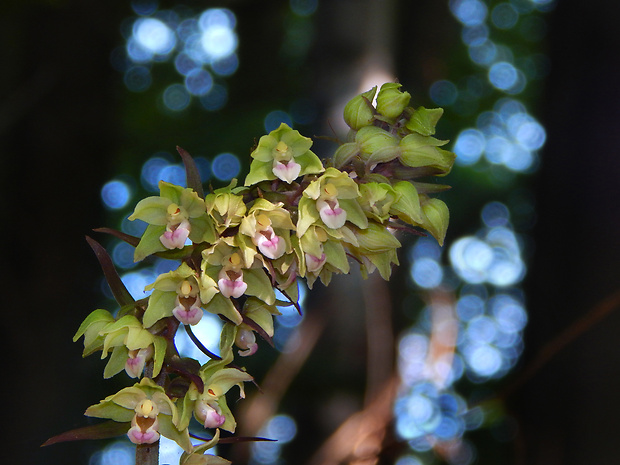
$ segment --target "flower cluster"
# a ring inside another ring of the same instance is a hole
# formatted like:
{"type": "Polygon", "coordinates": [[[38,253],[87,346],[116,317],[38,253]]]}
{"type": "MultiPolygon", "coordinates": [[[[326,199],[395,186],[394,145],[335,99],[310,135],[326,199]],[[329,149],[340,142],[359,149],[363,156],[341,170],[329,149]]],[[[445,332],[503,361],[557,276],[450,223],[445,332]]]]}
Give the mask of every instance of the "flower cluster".
{"type": "Polygon", "coordinates": [[[180,260],[179,268],[161,275],[146,288],[151,296],[140,301],[124,298],[117,316],[99,308],[88,316],[74,337],[84,337],[84,356],[101,350],[103,359],[112,351],[103,375],[108,378],[124,370],[130,377],[142,379],[88,409],[85,414],[127,424],[127,436],[136,444],[154,443],[163,435],[175,441],[185,450],[184,460],[188,463],[227,463],[221,459],[203,453],[218,441],[220,429],[235,433],[236,421],[227,404],[226,394],[236,385],[244,398],[244,384],[253,377],[232,363],[236,354],[249,357],[258,349],[257,336],[268,340],[274,335],[274,315],[279,315],[277,305],[298,305],[298,278],[304,278],[310,289],[318,279],[327,286],[334,273],[349,273],[352,262],[358,265],[365,277],[376,269],[384,279],[389,279],[393,265],[398,263],[396,230],[425,230],[443,244],[448,222],[448,209],[442,201],[429,196],[448,187],[419,180],[449,173],[455,156],[440,147],[447,143],[432,137],[443,110],[409,107],[410,95],[401,91],[399,83],[388,83],[353,98],[345,107],[344,118],[350,129],[347,142],[340,145],[332,159],[323,162],[311,150],[313,142],[285,124],[261,138],[252,153],[250,171],[243,185],[232,184],[204,195],[191,158],[182,152],[188,175],[188,188],[160,181],[160,195],[140,200],[129,220],[142,220],[149,225],[140,239],[116,234],[135,246],[135,261],[154,255],[180,260]],[[182,324],[191,335],[191,326],[198,323],[206,311],[224,320],[219,356],[208,353],[211,358],[203,367],[195,360],[181,358],[174,345],[174,334],[182,324]],[[191,444],[188,429],[192,416],[207,429],[215,429],[212,440],[198,447],[191,444]],[[276,300],[276,289],[290,301],[276,300]]]}

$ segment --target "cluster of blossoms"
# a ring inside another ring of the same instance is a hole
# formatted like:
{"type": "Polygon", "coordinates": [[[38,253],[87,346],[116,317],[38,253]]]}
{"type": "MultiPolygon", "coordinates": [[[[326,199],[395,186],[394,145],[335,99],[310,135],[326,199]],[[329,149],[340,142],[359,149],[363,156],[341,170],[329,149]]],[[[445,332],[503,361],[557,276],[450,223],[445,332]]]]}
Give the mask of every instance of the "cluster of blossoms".
{"type": "MultiPolygon", "coordinates": [[[[453,165],[454,155],[440,147],[447,143],[432,137],[443,110],[409,107],[410,95],[401,91],[399,83],[388,83],[353,98],[345,107],[344,118],[350,129],[347,142],[340,145],[332,159],[323,162],[310,150],[313,142],[285,124],[261,138],[251,155],[253,160],[243,186],[234,181],[228,186],[204,195],[192,158],[180,149],[188,173],[188,188],[160,181],[160,195],[140,200],[129,220],[144,220],[148,225],[141,239],[116,234],[135,246],[136,262],[153,255],[180,260],[179,268],[161,275],[145,289],[153,292],[145,299],[135,301],[121,290],[116,293],[121,308],[116,317],[104,309],[95,310],[84,321],[73,339],[84,337],[84,356],[100,350],[104,359],[111,353],[103,375],[108,378],[122,371],[141,380],[89,408],[85,414],[126,424],[128,439],[137,444],[152,444],[162,435],[177,442],[185,451],[180,463],[205,464],[228,463],[225,459],[203,453],[219,441],[220,428],[234,434],[236,423],[225,396],[236,385],[244,398],[244,383],[253,380],[251,375],[233,363],[235,355],[250,356],[258,350],[257,335],[269,342],[274,332],[273,316],[279,314],[278,306],[298,305],[298,278],[304,278],[310,288],[319,278],[326,286],[334,273],[348,273],[352,262],[359,265],[364,276],[376,270],[387,280],[393,264],[398,264],[397,249],[401,246],[393,231],[418,227],[443,242],[448,222],[448,209],[442,201],[428,196],[447,187],[418,179],[446,175],[453,165]],[[219,316],[224,321],[218,356],[205,351],[211,359],[202,366],[195,360],[180,357],[174,344],[174,334],[182,324],[200,347],[190,328],[201,320],[205,311],[219,316]],[[191,443],[188,427],[193,416],[207,429],[215,429],[212,439],[197,447],[191,443]],[[289,300],[277,300],[276,289],[289,300]]],[[[115,274],[108,269],[108,282],[115,274]]]]}

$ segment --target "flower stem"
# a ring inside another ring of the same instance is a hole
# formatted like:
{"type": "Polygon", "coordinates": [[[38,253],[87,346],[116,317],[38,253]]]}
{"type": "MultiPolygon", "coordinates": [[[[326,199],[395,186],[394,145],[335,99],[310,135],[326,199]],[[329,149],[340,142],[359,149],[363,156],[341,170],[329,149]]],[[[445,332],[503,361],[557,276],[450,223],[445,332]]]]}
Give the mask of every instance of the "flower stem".
{"type": "MultiPolygon", "coordinates": [[[[159,440],[152,444],[140,444],[136,445],[135,461],[135,465],[159,465],[159,445],[160,441],[159,440]]],[[[144,376],[151,378],[153,373],[154,362],[151,358],[145,365],[144,376]]]]}
{"type": "Polygon", "coordinates": [[[135,465],[159,465],[159,440],[152,444],[140,444],[136,446],[135,465]]]}

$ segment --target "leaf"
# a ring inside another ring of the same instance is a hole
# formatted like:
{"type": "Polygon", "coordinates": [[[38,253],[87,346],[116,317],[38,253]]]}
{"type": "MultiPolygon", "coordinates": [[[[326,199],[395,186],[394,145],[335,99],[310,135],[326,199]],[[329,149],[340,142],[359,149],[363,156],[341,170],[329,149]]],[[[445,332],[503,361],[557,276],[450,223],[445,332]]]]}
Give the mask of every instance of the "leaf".
{"type": "Polygon", "coordinates": [[[139,244],[140,238],[133,236],[127,234],[117,230],[111,228],[103,227],[94,229],[95,232],[99,232],[109,234],[135,247],[139,244]]]}
{"type": "Polygon", "coordinates": [[[130,427],[130,422],[125,422],[121,423],[113,421],[106,421],[106,422],[79,428],[67,431],[51,438],[41,445],[41,447],[47,446],[58,443],[72,441],[90,439],[106,439],[126,434],[130,427]]]}
{"type": "Polygon", "coordinates": [[[87,241],[95,253],[104,273],[104,275],[115,299],[121,307],[127,305],[132,305],[135,301],[123,283],[114,266],[111,258],[103,246],[93,239],[87,236],[86,237],[87,241]]]}
{"type": "Polygon", "coordinates": [[[202,200],[205,197],[200,174],[196,164],[194,160],[188,152],[181,147],[177,146],[177,150],[181,157],[185,167],[186,175],[187,186],[195,191],[202,200]]]}

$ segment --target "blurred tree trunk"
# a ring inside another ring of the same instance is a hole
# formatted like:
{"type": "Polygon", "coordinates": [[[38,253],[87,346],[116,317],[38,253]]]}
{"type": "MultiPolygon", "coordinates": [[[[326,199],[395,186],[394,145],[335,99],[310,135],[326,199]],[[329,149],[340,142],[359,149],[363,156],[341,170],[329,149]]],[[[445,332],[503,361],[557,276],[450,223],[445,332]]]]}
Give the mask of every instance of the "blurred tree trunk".
{"type": "Polygon", "coordinates": [[[120,9],[117,3],[81,0],[60,2],[3,2],[0,17],[3,71],[1,79],[0,128],[4,201],[3,295],[4,359],[10,364],[4,368],[4,402],[10,408],[4,415],[4,449],[0,456],[12,458],[5,463],[45,463],[80,464],[87,463],[90,452],[102,446],[89,442],[56,445],[43,449],[38,448],[48,437],[87,424],[82,411],[105,394],[101,382],[100,366],[81,360],[79,345],[70,341],[81,321],[100,299],[98,263],[83,238],[89,227],[98,227],[103,222],[99,190],[108,172],[109,153],[115,149],[117,123],[114,119],[115,85],[120,80],[108,61],[110,52],[119,38],[120,9]]]}
{"type": "MultiPolygon", "coordinates": [[[[529,274],[530,321],[526,333],[524,365],[536,359],[537,352],[543,345],[610,295],[620,290],[620,190],[619,133],[620,68],[617,57],[620,40],[615,28],[620,12],[619,3],[596,0],[585,9],[580,1],[559,1],[555,10],[548,16],[551,68],[544,105],[544,122],[548,133],[536,195],[539,220],[535,229],[536,255],[529,274]]],[[[521,421],[520,442],[525,446],[520,452],[521,463],[535,465],[617,463],[617,433],[620,423],[620,408],[615,395],[620,389],[620,308],[603,321],[575,340],[527,383],[517,395],[514,404],[517,417],[521,421]]]]}

